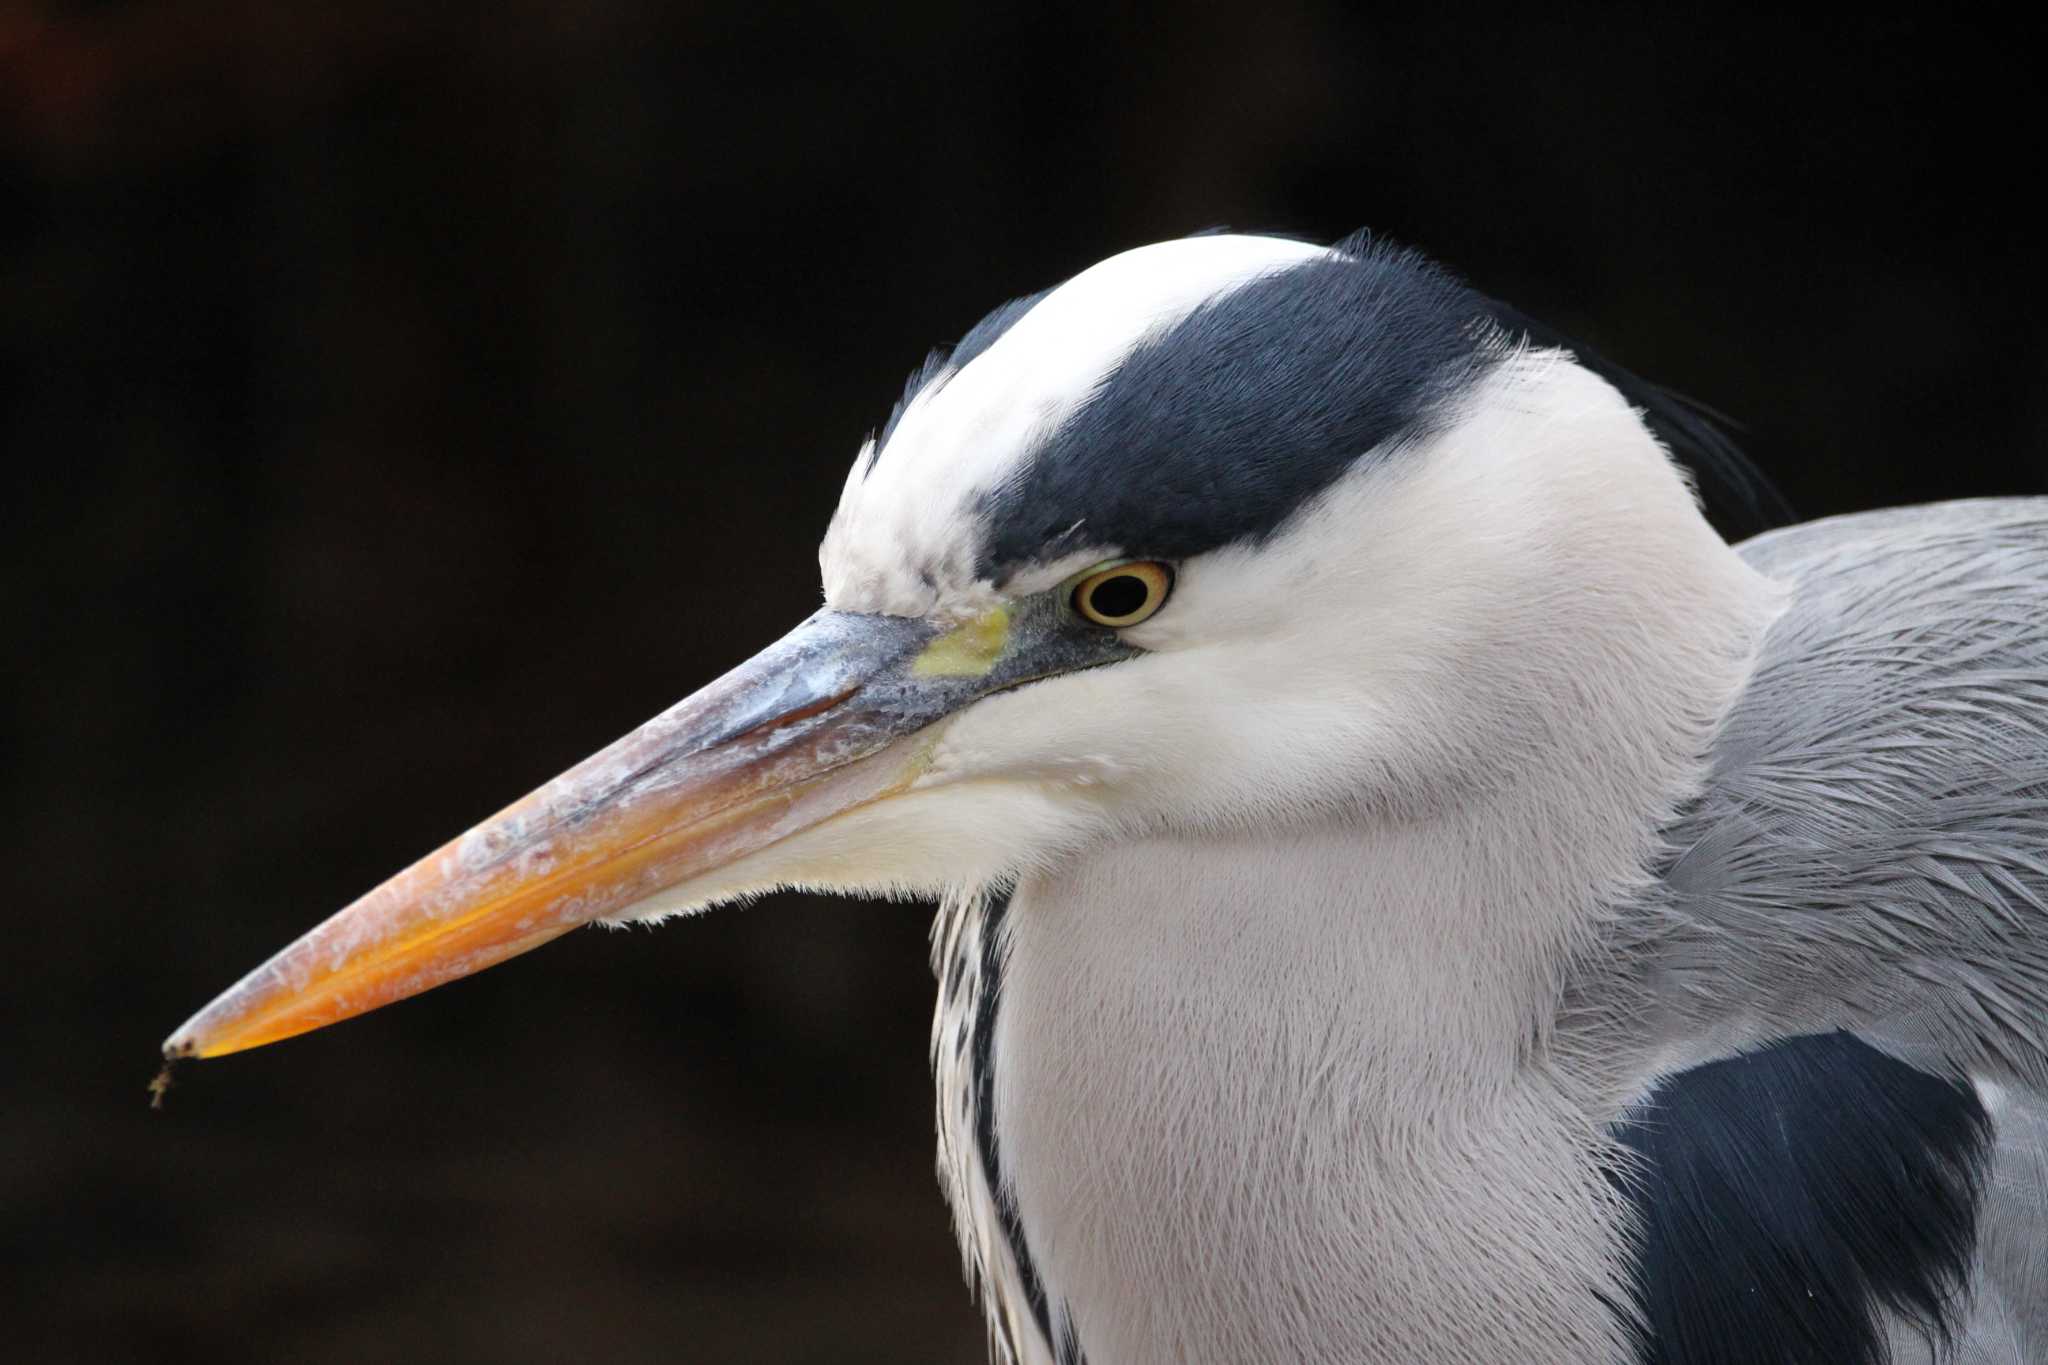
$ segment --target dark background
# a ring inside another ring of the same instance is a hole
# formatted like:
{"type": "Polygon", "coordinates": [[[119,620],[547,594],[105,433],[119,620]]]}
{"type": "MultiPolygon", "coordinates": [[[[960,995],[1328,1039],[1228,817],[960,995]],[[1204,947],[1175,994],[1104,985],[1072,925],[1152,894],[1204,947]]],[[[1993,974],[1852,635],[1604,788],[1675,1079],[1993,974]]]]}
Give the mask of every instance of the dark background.
{"type": "Polygon", "coordinates": [[[145,1106],[157,1040],[190,1011],[329,910],[777,636],[816,600],[814,548],[851,455],[929,344],[958,337],[985,309],[1124,247],[1217,224],[1335,236],[1364,225],[1427,248],[1481,285],[1742,421],[1750,449],[1808,516],[1926,498],[2048,489],[2036,32],[1750,19],[1585,23],[1295,3],[1106,12],[1099,6],[850,5],[842,9],[517,0],[488,4],[0,3],[0,449],[6,453],[4,823],[11,903],[1,1010],[11,1079],[0,1121],[0,1331],[12,1359],[976,1361],[982,1348],[932,1174],[923,911],[786,898],[645,934],[582,933],[486,975],[339,1029],[187,1071],[163,1114],[145,1106]]]}

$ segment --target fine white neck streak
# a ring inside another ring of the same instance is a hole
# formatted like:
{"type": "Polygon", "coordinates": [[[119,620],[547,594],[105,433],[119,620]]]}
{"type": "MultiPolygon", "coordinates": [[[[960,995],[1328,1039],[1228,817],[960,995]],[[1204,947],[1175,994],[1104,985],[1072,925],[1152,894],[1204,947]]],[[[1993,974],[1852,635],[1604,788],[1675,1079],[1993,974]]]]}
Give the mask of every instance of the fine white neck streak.
{"type": "Polygon", "coordinates": [[[1192,748],[1178,806],[1027,873],[1015,889],[993,1055],[1002,1170],[1060,1333],[1070,1327],[1091,1365],[1178,1361],[1586,1362],[1627,1359],[1624,1215],[1606,1173],[1608,1125],[1648,1079],[1626,1016],[1575,1009],[1573,981],[1599,969],[1607,929],[1642,887],[1661,824],[1700,785],[1710,734],[1741,688],[1781,597],[1706,527],[1675,469],[1611,389],[1554,353],[1517,356],[1473,395],[1456,425],[1340,485],[1237,569],[1281,566],[1273,610],[1282,610],[1290,563],[1368,606],[1325,622],[1317,672],[1353,682],[1364,721],[1311,758],[1300,735],[1260,734],[1269,720],[1242,698],[1299,685],[1249,655],[1240,681],[1219,652],[1208,680],[1248,744],[1300,755],[1313,805],[1276,820],[1277,797],[1229,787],[1227,750],[1192,748]],[[1354,801],[1327,799],[1348,770],[1354,801]]]}

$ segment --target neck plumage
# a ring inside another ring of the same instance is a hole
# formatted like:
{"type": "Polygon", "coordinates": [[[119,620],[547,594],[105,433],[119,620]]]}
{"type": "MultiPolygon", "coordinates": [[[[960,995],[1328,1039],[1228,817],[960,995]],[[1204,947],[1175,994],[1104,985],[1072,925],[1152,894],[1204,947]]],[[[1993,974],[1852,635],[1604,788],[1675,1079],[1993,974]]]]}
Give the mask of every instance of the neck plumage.
{"type": "Polygon", "coordinates": [[[1561,1025],[1559,1006],[1574,961],[1599,942],[1580,903],[1517,852],[1530,842],[1488,812],[1393,827],[1330,827],[1256,839],[1213,838],[1114,848],[1018,887],[1005,920],[1008,944],[989,1060],[999,1179],[1058,1339],[1066,1321],[1094,1360],[1381,1359],[1590,1361],[1622,1358],[1623,1240],[1601,1132],[1622,1099],[1623,1081],[1597,1067],[1592,1041],[1561,1025]]]}
{"type": "MultiPolygon", "coordinates": [[[[1780,597],[1707,528],[1632,417],[1610,450],[1560,449],[1542,471],[1541,498],[1487,480],[1525,480],[1531,431],[1586,428],[1571,375],[1452,432],[1428,474],[1378,498],[1391,527],[1393,496],[1431,500],[1435,470],[1460,503],[1468,564],[1485,564],[1507,535],[1542,540],[1532,573],[1462,583],[1471,658],[1429,679],[1434,714],[1472,719],[1414,739],[1407,789],[1363,798],[1351,814],[1246,834],[1212,829],[1120,841],[1020,881],[1000,926],[1008,950],[985,953],[978,1036],[961,1050],[989,1071],[955,1085],[995,1158],[955,1205],[1026,1282],[1054,1342],[1070,1335],[1097,1365],[1129,1361],[1270,1359],[1618,1360],[1626,1357],[1627,1253],[1605,1129],[1643,1081],[1616,1044],[1632,1002],[1577,1003],[1572,984],[1598,965],[1617,908],[1633,902],[1671,814],[1699,790],[1710,736],[1745,681],[1780,597]],[[1523,520],[1489,525],[1487,496],[1523,520]]],[[[988,928],[966,901],[945,914],[988,928]]]]}

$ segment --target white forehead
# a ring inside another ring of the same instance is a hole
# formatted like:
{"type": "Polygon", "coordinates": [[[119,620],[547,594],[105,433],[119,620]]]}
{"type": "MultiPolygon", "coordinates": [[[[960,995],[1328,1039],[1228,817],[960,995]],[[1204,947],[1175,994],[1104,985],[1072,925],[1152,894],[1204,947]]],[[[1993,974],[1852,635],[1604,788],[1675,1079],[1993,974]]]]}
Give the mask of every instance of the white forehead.
{"type": "MultiPolygon", "coordinates": [[[[880,458],[869,467],[869,446],[858,454],[820,553],[827,604],[837,609],[920,615],[943,609],[971,610],[987,601],[991,587],[975,581],[979,496],[1000,486],[1139,343],[1204,304],[1258,278],[1328,253],[1328,248],[1263,236],[1211,235],[1146,246],[1104,260],[1051,291],[978,356],[926,384],[905,408],[880,458]]],[[[1069,557],[1085,557],[1092,547],[1075,544],[1069,557]]]]}

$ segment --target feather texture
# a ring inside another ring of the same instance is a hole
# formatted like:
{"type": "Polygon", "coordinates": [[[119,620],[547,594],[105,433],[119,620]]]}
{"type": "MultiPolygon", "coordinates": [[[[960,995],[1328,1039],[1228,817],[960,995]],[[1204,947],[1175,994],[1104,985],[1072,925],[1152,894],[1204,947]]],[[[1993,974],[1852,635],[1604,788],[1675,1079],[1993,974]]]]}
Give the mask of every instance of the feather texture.
{"type": "Polygon", "coordinates": [[[1767,534],[1740,547],[1751,564],[1793,588],[1787,609],[1768,635],[1755,674],[1716,739],[1706,788],[1666,835],[1671,851],[1643,965],[1661,1036],[1677,1055],[1713,1056],[1757,1040],[1844,1028],[1918,1065],[2040,1089],[2048,1085],[2048,498],[1949,503],[1839,518],[1767,534]]]}
{"type": "Polygon", "coordinates": [[[1887,1330],[1931,1353],[1953,1345],[1964,1317],[1990,1152],[1991,1120],[1973,1087],[1926,1074],[1840,1033],[1781,1041],[1744,1056],[1712,1062],[1662,1083],[1621,1127],[1620,1137],[1636,1158],[1621,1175],[1641,1214],[1635,1290],[1644,1315],[1641,1365],[1778,1365],[1789,1360],[1829,1365],[1886,1365],[1894,1356],[1887,1330]]]}

